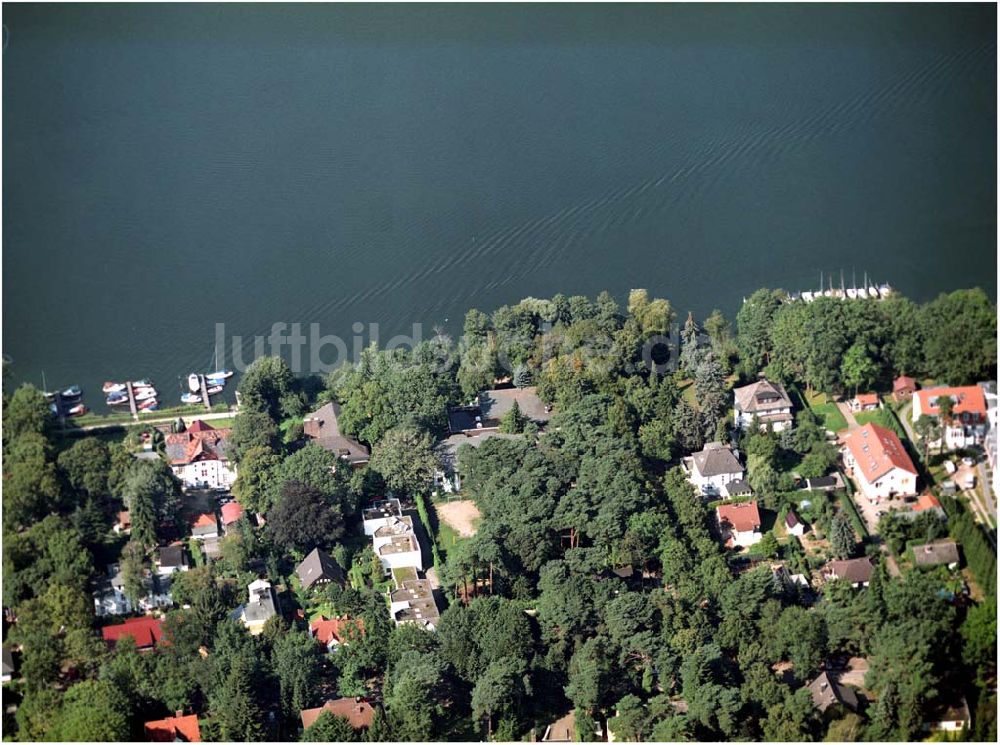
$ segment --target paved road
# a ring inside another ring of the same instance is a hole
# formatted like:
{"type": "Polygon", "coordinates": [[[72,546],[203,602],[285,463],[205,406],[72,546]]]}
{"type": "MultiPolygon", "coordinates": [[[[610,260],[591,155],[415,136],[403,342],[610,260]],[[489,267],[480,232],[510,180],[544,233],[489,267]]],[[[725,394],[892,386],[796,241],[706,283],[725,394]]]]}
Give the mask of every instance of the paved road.
{"type": "Polygon", "coordinates": [[[173,423],[180,417],[188,425],[196,420],[208,421],[220,419],[229,419],[235,417],[236,411],[234,411],[193,414],[186,414],[179,417],[177,415],[153,418],[143,418],[138,421],[130,420],[106,423],[70,428],[66,430],[66,434],[72,434],[76,432],[89,432],[102,429],[135,426],[135,425],[173,423]]]}
{"type": "Polygon", "coordinates": [[[860,427],[860,426],[846,401],[837,401],[836,404],[838,408],[846,420],[848,425],[847,432],[849,432],[860,427]]]}

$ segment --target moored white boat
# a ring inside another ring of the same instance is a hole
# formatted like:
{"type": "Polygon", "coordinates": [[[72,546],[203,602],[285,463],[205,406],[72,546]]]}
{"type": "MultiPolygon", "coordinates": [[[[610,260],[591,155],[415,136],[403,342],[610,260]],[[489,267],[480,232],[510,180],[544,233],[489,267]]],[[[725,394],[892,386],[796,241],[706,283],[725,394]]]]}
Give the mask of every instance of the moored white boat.
{"type": "Polygon", "coordinates": [[[156,398],[157,393],[155,389],[151,388],[144,388],[134,392],[135,401],[144,401],[156,398]]]}
{"type": "Polygon", "coordinates": [[[86,406],[82,404],[78,404],[68,409],[68,414],[71,416],[79,416],[85,414],[88,410],[86,406]]]}
{"type": "Polygon", "coordinates": [[[152,410],[158,407],[158,401],[154,398],[143,400],[143,401],[137,404],[137,408],[141,410],[152,410]]]}
{"type": "Polygon", "coordinates": [[[63,390],[61,395],[65,398],[75,398],[81,396],[82,392],[81,388],[77,385],[74,385],[64,390],[63,390]]]}
{"type": "Polygon", "coordinates": [[[126,388],[125,384],[108,381],[103,384],[102,391],[107,394],[124,391],[126,388]]]}
{"type": "Polygon", "coordinates": [[[225,379],[230,377],[234,374],[232,370],[222,369],[217,371],[206,374],[206,377],[212,379],[225,379]]]}
{"type": "Polygon", "coordinates": [[[210,395],[215,395],[222,392],[224,389],[222,385],[216,385],[207,388],[207,393],[210,395]]]}
{"type": "Polygon", "coordinates": [[[200,379],[199,375],[195,373],[191,373],[188,377],[188,386],[190,391],[195,393],[200,391],[201,385],[200,379]]]}
{"type": "Polygon", "coordinates": [[[123,393],[115,393],[107,397],[106,402],[107,404],[112,406],[117,405],[128,404],[129,401],[128,396],[123,393]]]}
{"type": "Polygon", "coordinates": [[[202,402],[202,397],[195,393],[184,393],[181,397],[182,403],[189,404],[197,404],[202,402]]]}

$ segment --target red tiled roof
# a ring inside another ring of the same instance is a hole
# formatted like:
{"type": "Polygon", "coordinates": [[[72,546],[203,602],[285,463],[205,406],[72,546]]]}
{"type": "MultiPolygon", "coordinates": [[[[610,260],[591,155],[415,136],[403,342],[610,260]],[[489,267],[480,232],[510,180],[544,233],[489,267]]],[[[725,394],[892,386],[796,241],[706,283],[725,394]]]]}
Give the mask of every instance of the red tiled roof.
{"type": "Polygon", "coordinates": [[[917,502],[913,504],[912,509],[913,512],[919,512],[932,509],[940,509],[941,507],[940,501],[933,494],[925,493],[918,498],[917,502]]]}
{"type": "Polygon", "coordinates": [[[878,405],[879,401],[879,396],[875,393],[864,393],[856,395],[855,399],[860,406],[878,405]]]}
{"type": "Polygon", "coordinates": [[[944,387],[925,389],[916,392],[920,402],[920,412],[933,416],[940,415],[936,399],[943,396],[949,396],[957,400],[953,407],[953,414],[971,413],[985,418],[987,413],[986,401],[983,389],[978,386],[966,386],[962,387],[944,387]],[[934,398],[934,405],[930,402],[934,398]]]}
{"type": "Polygon", "coordinates": [[[230,434],[230,429],[215,429],[199,420],[184,432],[167,434],[165,438],[166,453],[172,465],[183,465],[200,460],[224,460],[224,442],[230,434]]]}
{"type": "Polygon", "coordinates": [[[203,513],[198,516],[193,525],[193,527],[217,527],[217,523],[216,516],[212,513],[203,513]]]}
{"type": "Polygon", "coordinates": [[[244,513],[242,506],[236,502],[228,502],[222,506],[221,511],[223,525],[228,525],[240,519],[244,513]]]}
{"type": "Polygon", "coordinates": [[[716,510],[720,525],[727,524],[733,529],[739,532],[751,531],[760,526],[761,522],[757,502],[752,501],[747,503],[719,505],[716,510]]]}
{"type": "Polygon", "coordinates": [[[342,698],[326,702],[323,707],[301,710],[301,719],[303,728],[307,728],[313,724],[324,711],[328,711],[334,716],[340,716],[346,718],[355,729],[359,729],[370,726],[374,717],[374,711],[370,704],[365,701],[356,701],[352,698],[342,698]]]}
{"type": "Polygon", "coordinates": [[[364,634],[364,623],[362,619],[352,619],[347,616],[331,619],[321,616],[310,623],[310,630],[318,641],[328,646],[330,641],[336,639],[340,644],[354,632],[364,634]]]}
{"type": "Polygon", "coordinates": [[[893,382],[893,390],[898,391],[913,388],[911,389],[916,389],[917,383],[914,378],[906,376],[898,376],[893,382]]]}
{"type": "Polygon", "coordinates": [[[152,742],[173,742],[178,740],[186,742],[201,742],[201,739],[197,715],[170,717],[160,720],[149,721],[144,724],[145,736],[152,742]]]}
{"type": "Polygon", "coordinates": [[[187,428],[187,432],[197,433],[198,432],[215,431],[213,427],[200,419],[195,421],[187,428]]]}
{"type": "Polygon", "coordinates": [[[889,472],[896,467],[915,475],[917,471],[898,437],[894,432],[874,423],[868,423],[850,433],[845,442],[856,463],[856,467],[861,470],[868,482],[872,482],[889,472]]]}
{"type": "Polygon", "coordinates": [[[123,637],[131,637],[135,642],[137,648],[150,648],[159,642],[163,634],[160,620],[149,617],[130,618],[121,624],[109,626],[102,628],[103,639],[107,642],[115,643],[123,637]]]}

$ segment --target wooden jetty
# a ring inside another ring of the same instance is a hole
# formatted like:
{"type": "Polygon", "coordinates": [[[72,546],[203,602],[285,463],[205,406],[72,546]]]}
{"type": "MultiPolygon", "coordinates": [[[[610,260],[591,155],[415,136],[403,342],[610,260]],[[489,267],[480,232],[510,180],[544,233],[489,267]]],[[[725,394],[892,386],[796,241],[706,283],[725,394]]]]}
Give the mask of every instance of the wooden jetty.
{"type": "Polygon", "coordinates": [[[206,377],[204,374],[199,374],[199,379],[201,391],[202,399],[206,409],[211,412],[211,406],[210,397],[208,393],[206,377]]]}
{"type": "Polygon", "coordinates": [[[138,413],[138,409],[134,393],[132,381],[126,381],[126,388],[128,395],[131,414],[135,421],[139,421],[138,413]]]}

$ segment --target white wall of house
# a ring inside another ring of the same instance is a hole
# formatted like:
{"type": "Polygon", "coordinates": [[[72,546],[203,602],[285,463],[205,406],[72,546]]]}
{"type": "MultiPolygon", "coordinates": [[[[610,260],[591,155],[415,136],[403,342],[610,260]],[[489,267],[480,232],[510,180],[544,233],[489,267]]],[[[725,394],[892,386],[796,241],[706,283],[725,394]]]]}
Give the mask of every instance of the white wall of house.
{"type": "Polygon", "coordinates": [[[415,541],[416,549],[412,551],[385,554],[379,553],[379,547],[390,541],[381,538],[381,543],[374,543],[379,538],[373,538],[373,547],[381,562],[384,570],[388,573],[393,569],[411,567],[422,570],[422,558],[419,544],[415,541]]]}
{"type": "MultiPolygon", "coordinates": [[[[744,412],[739,409],[734,407],[734,423],[737,428],[745,431],[752,426],[754,414],[744,412]]],[[[770,423],[773,431],[780,432],[791,428],[792,421],[779,421],[770,423]]],[[[791,407],[770,410],[768,414],[791,414],[791,407]]],[[[766,430],[768,423],[766,420],[758,418],[760,431],[766,430]]]]}
{"type": "Polygon", "coordinates": [[[916,494],[916,475],[899,468],[894,468],[874,481],[869,482],[862,470],[855,467],[848,453],[847,458],[847,466],[852,469],[853,475],[862,493],[871,500],[877,500],[887,498],[891,496],[907,496],[916,494]]]}
{"type": "Polygon", "coordinates": [[[206,460],[188,464],[172,466],[173,472],[181,481],[186,488],[230,488],[235,481],[237,475],[235,466],[227,461],[215,460],[206,460]]]}
{"type": "Polygon", "coordinates": [[[737,531],[734,530],[730,531],[734,544],[743,547],[751,546],[759,542],[763,537],[760,531],[737,531]]]}
{"type": "Polygon", "coordinates": [[[733,481],[742,480],[744,476],[743,470],[733,473],[728,473],[720,474],[708,477],[702,475],[698,469],[696,464],[692,458],[689,475],[689,481],[698,489],[701,494],[708,495],[720,495],[723,491],[723,487],[733,481]]]}

